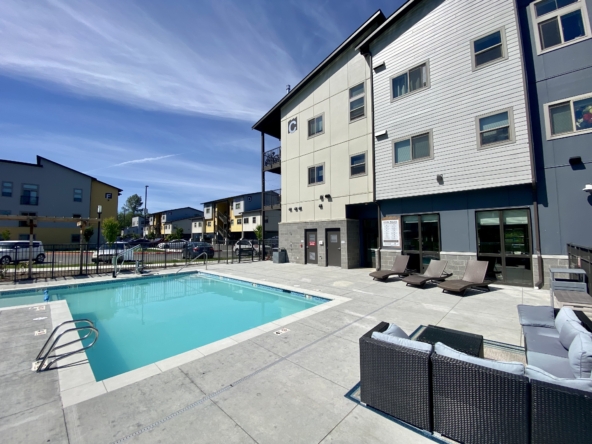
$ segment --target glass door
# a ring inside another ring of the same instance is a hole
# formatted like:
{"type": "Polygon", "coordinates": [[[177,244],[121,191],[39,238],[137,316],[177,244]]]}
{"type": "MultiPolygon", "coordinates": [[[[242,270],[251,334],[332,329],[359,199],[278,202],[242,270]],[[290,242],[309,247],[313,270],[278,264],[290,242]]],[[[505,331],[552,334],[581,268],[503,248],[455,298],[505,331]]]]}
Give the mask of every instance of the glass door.
{"type": "Polygon", "coordinates": [[[526,209],[513,209],[511,210],[500,210],[476,212],[478,260],[485,260],[489,262],[488,277],[508,285],[533,286],[532,265],[530,211],[526,209]]]}
{"type": "Polygon", "coordinates": [[[423,215],[402,216],[403,242],[403,253],[410,256],[408,268],[423,273],[432,259],[439,259],[441,247],[440,244],[439,214],[427,214],[423,215]]]}

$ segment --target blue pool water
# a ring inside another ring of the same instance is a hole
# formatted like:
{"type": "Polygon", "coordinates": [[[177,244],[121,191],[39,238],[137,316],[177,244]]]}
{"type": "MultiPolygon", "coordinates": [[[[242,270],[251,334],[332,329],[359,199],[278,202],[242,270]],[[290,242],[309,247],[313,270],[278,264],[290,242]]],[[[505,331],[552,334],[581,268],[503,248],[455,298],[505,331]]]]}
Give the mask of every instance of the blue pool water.
{"type": "Polygon", "coordinates": [[[193,349],[326,302],[327,300],[260,286],[236,280],[222,280],[218,277],[192,273],[164,277],[114,281],[104,284],[49,290],[51,300],[66,300],[74,319],[87,318],[94,322],[100,333],[99,341],[87,353],[95,378],[99,381],[193,349]]]}

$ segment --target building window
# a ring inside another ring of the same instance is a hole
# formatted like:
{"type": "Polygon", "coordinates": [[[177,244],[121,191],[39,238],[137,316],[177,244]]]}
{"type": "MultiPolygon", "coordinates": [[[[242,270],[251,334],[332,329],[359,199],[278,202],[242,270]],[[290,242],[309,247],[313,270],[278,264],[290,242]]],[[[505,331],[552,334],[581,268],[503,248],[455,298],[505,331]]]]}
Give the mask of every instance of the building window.
{"type": "Polygon", "coordinates": [[[235,209],[239,209],[241,208],[241,204],[242,203],[238,202],[236,203],[235,204],[235,209]]]}
{"type": "Polygon", "coordinates": [[[75,188],[74,191],[74,202],[82,202],[82,194],[83,190],[81,189],[75,188]]]}
{"type": "Polygon", "coordinates": [[[80,219],[82,216],[79,214],[73,214],[74,215],[71,217],[76,218],[80,219]]]}
{"type": "Polygon", "coordinates": [[[13,187],[13,183],[11,182],[2,182],[2,196],[5,197],[12,197],[13,187]]]}
{"type": "Polygon", "coordinates": [[[397,164],[418,160],[432,158],[431,133],[427,132],[400,140],[394,142],[394,163],[397,164]]]}
{"type": "Polygon", "coordinates": [[[11,215],[11,211],[9,210],[1,210],[0,208],[0,215],[11,215]]]}
{"type": "Polygon", "coordinates": [[[402,217],[403,253],[410,256],[408,267],[409,269],[421,272],[425,271],[430,261],[434,259],[439,260],[441,248],[440,243],[440,237],[439,214],[425,214],[421,215],[408,215],[402,217]]]}
{"type": "Polygon", "coordinates": [[[364,83],[362,83],[349,89],[349,104],[350,122],[357,119],[361,118],[365,116],[365,90],[364,83]]]}
{"type": "Polygon", "coordinates": [[[210,214],[210,209],[208,206],[205,210],[206,214],[210,214]]]}
{"type": "Polygon", "coordinates": [[[532,4],[533,15],[535,23],[535,31],[538,36],[536,40],[537,48],[539,53],[543,52],[552,48],[558,48],[573,43],[590,36],[590,27],[584,0],[542,0],[532,4]]]}
{"type": "Polygon", "coordinates": [[[199,222],[198,225],[198,227],[202,227],[202,222],[199,222]]]}
{"type": "Polygon", "coordinates": [[[255,224],[256,222],[256,217],[252,217],[252,223],[255,224]]]}
{"type": "MultiPolygon", "coordinates": [[[[25,241],[29,241],[29,234],[19,234],[18,240],[25,241]]],[[[36,240],[36,234],[34,234],[33,237],[34,240],[36,240]]],[[[27,249],[28,247],[28,243],[26,247],[27,249]]]]}
{"type": "Polygon", "coordinates": [[[208,227],[211,227],[211,221],[208,221],[207,224],[208,227]]]}
{"type": "Polygon", "coordinates": [[[544,109],[547,123],[546,130],[548,139],[592,132],[592,94],[579,96],[545,105],[544,109]]]}
{"type": "Polygon", "coordinates": [[[244,218],[243,222],[244,224],[248,224],[249,222],[249,218],[247,217],[245,218],[244,218]]]}
{"type": "MultiPolygon", "coordinates": [[[[35,212],[21,212],[20,215],[23,216],[37,216],[37,213],[35,212]]],[[[26,221],[19,221],[18,227],[28,227],[28,222],[26,221]]],[[[28,237],[27,238],[28,240],[28,237]]]]}
{"type": "Polygon", "coordinates": [[[80,234],[72,234],[71,237],[71,243],[80,243],[80,238],[81,240],[80,234]]]}
{"type": "Polygon", "coordinates": [[[350,156],[350,177],[358,176],[366,174],[366,153],[363,153],[350,156]]]}
{"type": "Polygon", "coordinates": [[[38,185],[28,184],[23,184],[22,189],[21,201],[19,202],[23,205],[38,205],[39,202],[38,185]]]}
{"type": "Polygon", "coordinates": [[[237,225],[240,225],[242,222],[242,218],[238,218],[240,219],[237,219],[237,225]]]}
{"type": "Polygon", "coordinates": [[[313,118],[308,121],[308,136],[309,138],[324,133],[323,114],[320,115],[313,118]]]}
{"type": "Polygon", "coordinates": [[[391,78],[391,94],[392,100],[397,99],[413,92],[421,90],[429,86],[428,71],[428,63],[426,62],[403,73],[398,74],[391,78]]]}
{"type": "Polygon", "coordinates": [[[514,141],[512,126],[512,113],[511,109],[500,112],[499,111],[482,116],[477,117],[478,145],[479,148],[486,148],[492,146],[510,143],[514,141]]]}
{"type": "Polygon", "coordinates": [[[315,185],[324,183],[324,164],[320,164],[322,165],[313,166],[308,168],[308,185],[315,185]]]}
{"type": "Polygon", "coordinates": [[[481,68],[495,62],[506,58],[505,41],[505,36],[503,28],[502,29],[494,32],[482,37],[475,39],[471,42],[473,69],[481,68]]]}

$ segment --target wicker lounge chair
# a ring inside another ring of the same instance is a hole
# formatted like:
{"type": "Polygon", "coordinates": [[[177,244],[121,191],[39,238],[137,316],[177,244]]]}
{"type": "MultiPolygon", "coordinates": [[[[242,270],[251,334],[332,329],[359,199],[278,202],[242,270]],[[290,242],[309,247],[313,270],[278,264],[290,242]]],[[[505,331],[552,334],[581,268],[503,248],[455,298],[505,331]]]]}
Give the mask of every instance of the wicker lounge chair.
{"type": "Polygon", "coordinates": [[[469,289],[478,287],[487,289],[487,291],[491,291],[488,286],[493,281],[484,279],[487,271],[488,265],[488,261],[468,261],[462,280],[452,280],[443,282],[437,285],[444,291],[454,292],[464,294],[469,289]]]}
{"type": "Polygon", "coordinates": [[[385,281],[391,276],[395,275],[401,277],[407,276],[411,273],[407,270],[407,266],[410,257],[407,255],[400,255],[396,257],[391,270],[382,270],[373,272],[368,275],[376,280],[385,281]]]}
{"type": "Polygon", "coordinates": [[[447,261],[439,260],[431,260],[428,267],[425,272],[426,273],[421,274],[411,275],[402,280],[408,285],[423,287],[427,282],[434,282],[443,281],[452,275],[452,273],[444,273],[444,270],[447,264],[447,261]]]}

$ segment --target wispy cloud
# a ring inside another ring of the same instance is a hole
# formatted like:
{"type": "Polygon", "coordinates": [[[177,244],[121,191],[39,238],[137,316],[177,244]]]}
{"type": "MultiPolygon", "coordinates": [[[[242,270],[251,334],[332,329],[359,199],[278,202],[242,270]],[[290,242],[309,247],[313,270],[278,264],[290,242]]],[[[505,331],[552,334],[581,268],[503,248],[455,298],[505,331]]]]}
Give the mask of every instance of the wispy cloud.
{"type": "Polygon", "coordinates": [[[260,117],[281,95],[284,84],[298,79],[302,75],[270,26],[262,26],[261,8],[255,8],[245,3],[233,4],[227,1],[205,2],[201,5],[190,2],[191,18],[182,24],[167,23],[164,11],[149,10],[150,4],[115,1],[75,0],[50,0],[43,2],[24,2],[17,0],[3,0],[0,4],[0,40],[2,47],[0,54],[0,73],[55,83],[74,92],[120,102],[137,107],[251,121],[260,117]]]}
{"type": "Polygon", "coordinates": [[[173,155],[168,155],[156,157],[149,157],[138,159],[127,161],[120,163],[109,166],[111,167],[118,167],[131,164],[143,163],[156,161],[176,156],[179,154],[171,154],[173,155]]]}

